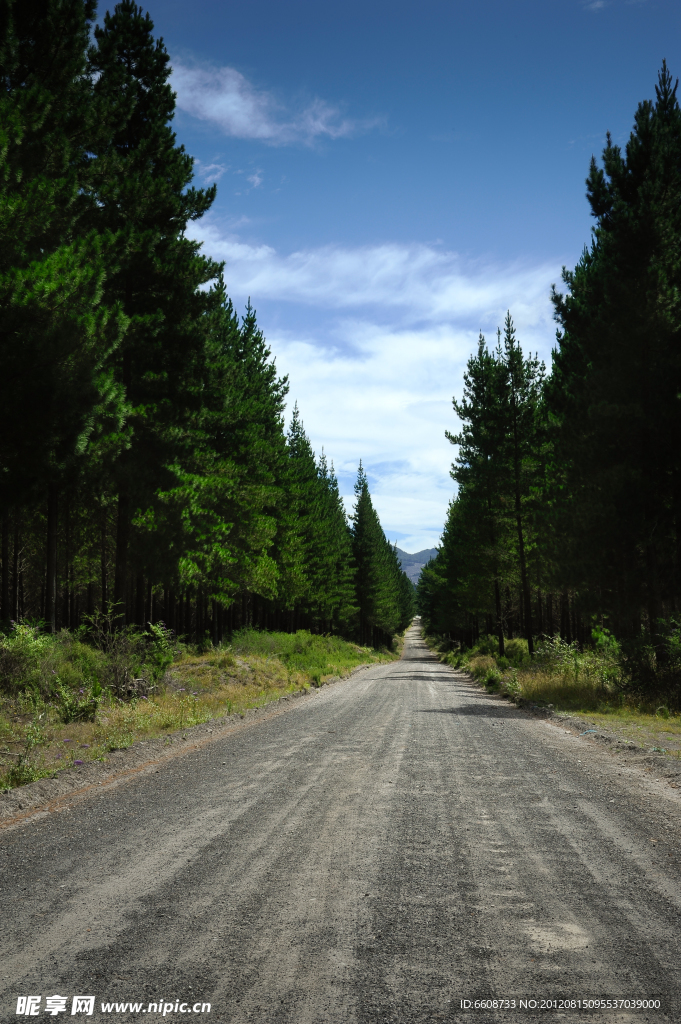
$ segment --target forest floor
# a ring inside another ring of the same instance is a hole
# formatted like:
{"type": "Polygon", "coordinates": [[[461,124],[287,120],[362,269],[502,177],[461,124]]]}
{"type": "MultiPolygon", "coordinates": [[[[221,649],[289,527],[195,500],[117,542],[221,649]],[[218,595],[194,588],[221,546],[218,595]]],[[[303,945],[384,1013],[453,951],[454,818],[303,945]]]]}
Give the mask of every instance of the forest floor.
{"type": "MultiPolygon", "coordinates": [[[[167,737],[206,722],[264,707],[288,695],[303,693],[332,679],[345,677],[360,665],[388,663],[400,655],[401,639],[396,653],[382,652],[335,639],[331,651],[321,650],[325,638],[313,638],[293,660],[272,652],[234,654],[228,646],[199,654],[185,652],[171,665],[151,696],[122,701],[106,695],[99,705],[94,721],[76,720],[64,724],[55,704],[20,695],[0,697],[0,792],[38,780],[90,762],[106,762],[113,752],[127,749],[137,742],[167,737]]],[[[276,653],[279,634],[261,634],[263,644],[270,643],[276,653]]]]}
{"type": "Polygon", "coordinates": [[[604,745],[483,691],[465,674],[438,662],[412,629],[401,661],[368,667],[336,683],[224,723],[198,725],[163,756],[140,744],[104,763],[65,772],[79,783],[69,796],[16,807],[53,780],[38,782],[0,797],[5,814],[0,832],[0,903],[3,913],[0,1020],[16,1019],[17,997],[62,995],[69,1009],[74,995],[94,996],[93,1021],[122,1020],[184,1019],[174,1007],[210,1005],[210,1020],[225,1024],[420,1024],[443,1020],[498,1024],[544,1021],[675,1024],[681,1019],[681,795],[644,752],[604,745]],[[137,767],[115,760],[137,754],[137,767]]]}

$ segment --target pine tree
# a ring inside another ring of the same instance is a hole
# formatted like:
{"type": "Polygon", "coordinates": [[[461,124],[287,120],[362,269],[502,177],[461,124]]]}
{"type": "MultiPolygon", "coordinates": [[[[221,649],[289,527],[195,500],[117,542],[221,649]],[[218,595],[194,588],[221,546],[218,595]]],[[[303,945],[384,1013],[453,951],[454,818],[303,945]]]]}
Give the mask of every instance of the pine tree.
{"type": "Polygon", "coordinates": [[[93,31],[94,5],[87,0],[7,0],[0,17],[0,335],[3,369],[0,417],[1,615],[47,617],[52,628],[77,626],[84,615],[117,607],[120,621],[142,625],[162,613],[173,629],[202,638],[249,624],[353,633],[358,625],[354,548],[368,540],[370,591],[363,631],[372,642],[385,643],[410,618],[413,593],[379,524],[367,489],[351,533],[332,465],[315,457],[296,410],[287,443],[282,416],[288,385],[279,375],[251,304],[240,322],[226,294],[219,267],[201,255],[199,245],[186,238],[186,226],[209,208],[215,193],[192,188],[192,160],[176,142],[170,126],[174,108],[167,53],[148,16],[130,0],[123,0],[93,31]]]}
{"type": "Polygon", "coordinates": [[[411,604],[411,593],[404,587],[400,578],[403,574],[394,548],[387,541],[371,499],[366,474],[360,461],[355,488],[356,501],[352,521],[353,554],[356,570],[355,581],[358,612],[358,635],[361,643],[376,645],[391,643],[393,634],[407,625],[412,613],[411,604]]]}
{"type": "Polygon", "coordinates": [[[202,217],[214,200],[215,188],[200,191],[192,187],[193,160],[177,143],[170,126],[174,111],[174,96],[169,84],[169,58],[161,39],[153,40],[153,21],[131,0],[122,0],[95,30],[96,46],[91,49],[90,68],[95,80],[95,99],[106,107],[119,103],[126,115],[119,129],[95,155],[116,171],[99,182],[100,221],[121,238],[118,266],[106,283],[108,301],[120,303],[130,323],[115,369],[132,411],[128,421],[128,445],[115,466],[118,494],[115,597],[123,612],[130,605],[129,558],[133,555],[133,575],[143,579],[149,536],[139,543],[133,520],[153,516],[157,492],[173,487],[171,465],[177,461],[187,413],[196,397],[194,385],[199,374],[205,318],[215,294],[202,288],[220,269],[199,253],[199,245],[184,236],[188,222],[202,217]]]}
{"type": "Polygon", "coordinates": [[[278,562],[285,518],[286,447],[281,414],[287,389],[287,380],[279,378],[251,306],[240,324],[220,278],[214,290],[217,303],[209,318],[202,364],[199,407],[191,424],[191,455],[185,460],[188,470],[178,469],[183,484],[168,496],[181,512],[185,533],[179,574],[169,582],[181,590],[203,587],[209,599],[226,608],[239,599],[275,600],[281,593],[287,570],[278,562]]]}
{"type": "Polygon", "coordinates": [[[507,490],[512,498],[512,513],[517,537],[517,551],[524,608],[523,620],[530,656],[534,649],[530,584],[528,566],[528,546],[531,541],[530,527],[531,519],[530,504],[541,466],[540,409],[545,373],[544,364],[535,356],[524,357],[516,336],[510,311],[505,318],[503,348],[498,350],[505,375],[504,431],[507,490]]]}
{"type": "MultiPolygon", "coordinates": [[[[458,495],[450,507],[437,569],[449,587],[456,607],[465,615],[488,616],[494,607],[494,621],[500,653],[504,652],[504,617],[501,592],[520,582],[523,630],[532,655],[534,639],[530,584],[530,559],[537,542],[537,496],[543,481],[545,452],[541,426],[541,404],[545,369],[536,357],[524,357],[516,337],[510,313],[505,318],[503,345],[499,331],[497,349],[490,353],[481,334],[477,354],[469,360],[464,378],[464,399],[452,403],[464,427],[458,435],[445,434],[460,449],[451,474],[459,485],[458,495]]],[[[459,615],[456,629],[468,629],[459,615]]]]}
{"type": "Polygon", "coordinates": [[[649,631],[654,634],[660,613],[671,610],[678,598],[679,525],[681,512],[681,466],[677,439],[681,426],[681,411],[677,397],[681,389],[681,263],[678,256],[681,233],[681,116],[676,87],[664,63],[656,87],[656,102],[644,101],[637,109],[634,126],[624,152],[608,137],[601,168],[592,158],[586,192],[596,224],[591,245],[573,272],[563,271],[567,294],[554,293],[555,312],[560,327],[547,400],[555,427],[556,459],[554,497],[565,539],[560,571],[576,578],[584,590],[591,592],[591,610],[609,614],[618,633],[632,631],[644,608],[649,631]]]}
{"type": "Polygon", "coordinates": [[[289,460],[287,478],[287,506],[290,519],[289,549],[296,551],[300,568],[295,592],[291,587],[288,594],[289,603],[296,608],[299,625],[310,625],[310,619],[316,612],[319,595],[317,588],[319,565],[323,558],[322,517],[322,496],[314,453],[305,431],[296,402],[287,436],[289,460]]]}
{"type": "Polygon", "coordinates": [[[24,3],[7,2],[0,30],[0,62],[2,85],[0,95],[1,151],[0,186],[0,330],[4,379],[0,396],[0,504],[5,508],[35,500],[41,490],[49,495],[47,552],[46,617],[55,628],[57,497],[60,480],[86,448],[99,414],[121,400],[105,362],[119,343],[125,323],[115,303],[102,303],[102,289],[113,243],[108,233],[94,230],[89,218],[95,208],[89,171],[89,153],[102,131],[93,114],[92,85],[86,74],[86,53],[95,4],[81,0],[28,0],[24,3]]]}
{"type": "Polygon", "coordinates": [[[318,475],[322,492],[321,505],[321,536],[322,552],[316,570],[316,586],[320,618],[326,628],[349,636],[356,613],[354,581],[355,575],[352,548],[352,537],[333,465],[329,468],[323,451],[318,464],[318,475]]]}
{"type": "Polygon", "coordinates": [[[458,484],[462,499],[459,510],[467,512],[468,530],[477,540],[470,546],[480,562],[476,575],[489,580],[493,593],[495,622],[500,654],[504,654],[504,626],[501,596],[504,578],[508,576],[508,554],[507,519],[504,498],[506,480],[505,453],[505,407],[507,398],[505,369],[501,360],[488,350],[484,337],[480,333],[477,354],[469,359],[464,377],[464,396],[461,402],[453,399],[454,409],[462,423],[462,431],[455,435],[446,430],[446,437],[460,448],[450,474],[458,484]]]}

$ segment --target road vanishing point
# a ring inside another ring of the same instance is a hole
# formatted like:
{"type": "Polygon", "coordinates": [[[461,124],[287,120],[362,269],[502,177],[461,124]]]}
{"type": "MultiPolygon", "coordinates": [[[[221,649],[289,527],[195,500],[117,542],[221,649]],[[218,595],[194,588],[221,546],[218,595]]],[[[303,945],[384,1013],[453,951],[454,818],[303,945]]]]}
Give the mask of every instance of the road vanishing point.
{"type": "Polygon", "coordinates": [[[492,697],[430,654],[416,625],[409,629],[402,660],[371,668],[300,699],[280,703],[211,740],[57,807],[27,816],[0,831],[1,902],[0,1016],[15,1022],[18,997],[41,994],[40,1020],[124,1021],[181,1020],[245,1024],[389,1024],[407,1022],[650,1021],[681,1022],[681,803],[680,794],[608,748],[492,697]],[[93,1014],[71,1015],[73,995],[95,995],[93,1014]],[[66,1010],[46,1017],[46,996],[66,996],[66,1010]],[[139,1004],[139,1009],[102,1010],[103,1005],[139,1004]]]}

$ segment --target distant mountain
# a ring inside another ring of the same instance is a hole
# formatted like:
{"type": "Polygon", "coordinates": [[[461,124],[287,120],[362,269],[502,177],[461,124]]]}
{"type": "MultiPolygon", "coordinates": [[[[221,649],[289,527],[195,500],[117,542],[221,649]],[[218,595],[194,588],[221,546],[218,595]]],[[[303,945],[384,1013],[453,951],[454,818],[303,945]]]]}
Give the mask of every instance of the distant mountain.
{"type": "Polygon", "coordinates": [[[415,586],[418,582],[421,570],[430,560],[436,556],[437,552],[437,548],[425,549],[414,554],[406,553],[397,547],[397,553],[403,570],[415,586]]]}

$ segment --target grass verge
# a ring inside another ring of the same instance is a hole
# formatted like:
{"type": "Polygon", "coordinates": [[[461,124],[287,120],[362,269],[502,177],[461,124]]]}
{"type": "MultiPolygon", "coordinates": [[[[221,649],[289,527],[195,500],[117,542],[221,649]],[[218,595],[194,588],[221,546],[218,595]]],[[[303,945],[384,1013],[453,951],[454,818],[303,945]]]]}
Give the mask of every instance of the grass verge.
{"type": "Polygon", "coordinates": [[[622,690],[617,656],[606,640],[583,652],[555,637],[540,643],[535,659],[529,659],[526,640],[514,639],[506,642],[504,658],[499,656],[496,637],[484,637],[473,650],[463,652],[442,650],[443,644],[439,638],[431,636],[425,640],[443,662],[467,671],[489,692],[503,696],[519,705],[550,709],[559,715],[569,715],[584,721],[586,733],[589,724],[611,732],[625,742],[647,750],[667,754],[681,759],[681,715],[670,708],[662,696],[648,698],[622,690]]]}
{"type": "Polygon", "coordinates": [[[15,685],[0,698],[0,791],[5,791],[89,761],[105,761],[112,751],[129,747],[138,739],[160,737],[222,716],[261,707],[291,692],[310,690],[331,679],[344,677],[361,664],[377,664],[394,660],[398,654],[361,647],[336,637],[316,636],[301,630],[295,634],[271,633],[246,630],[234,636],[232,643],[202,653],[177,644],[153,685],[143,678],[133,680],[137,687],[128,686],[125,698],[117,697],[111,687],[102,686],[99,679],[107,677],[111,660],[100,652],[82,652],[83,643],[67,638],[44,644],[25,672],[32,673],[33,685],[27,688],[15,685]],[[95,678],[80,671],[83,663],[99,669],[95,678]],[[48,678],[53,673],[52,691],[34,680],[48,678]],[[44,660],[54,667],[45,670],[44,660]],[[71,679],[70,688],[61,679],[71,679]]]}

